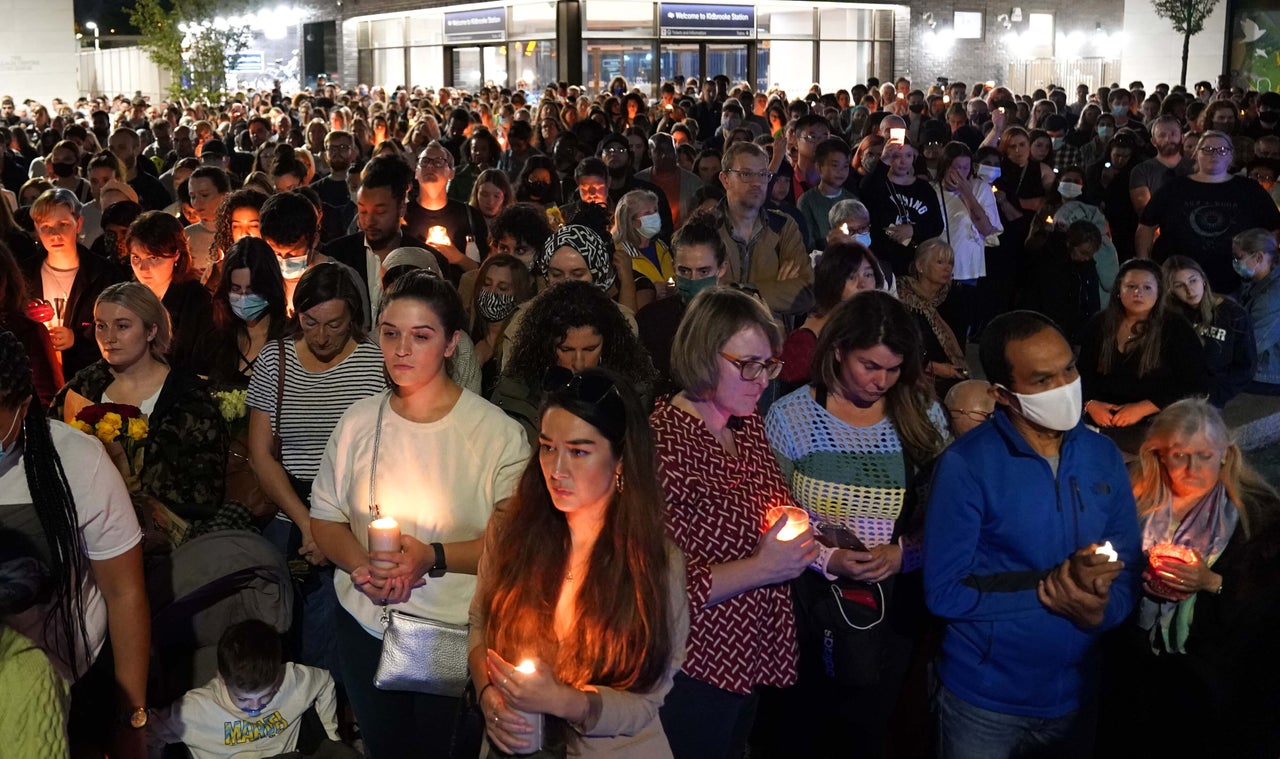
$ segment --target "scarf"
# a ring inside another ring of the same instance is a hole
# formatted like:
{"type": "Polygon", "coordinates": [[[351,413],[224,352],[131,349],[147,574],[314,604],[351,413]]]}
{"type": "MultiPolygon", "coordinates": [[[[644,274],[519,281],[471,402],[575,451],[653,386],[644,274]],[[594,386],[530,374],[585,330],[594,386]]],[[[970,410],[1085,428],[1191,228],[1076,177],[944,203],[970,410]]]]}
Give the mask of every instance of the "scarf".
{"type": "Polygon", "coordinates": [[[592,282],[599,288],[606,291],[615,283],[616,275],[613,265],[613,250],[593,229],[582,225],[567,225],[554,232],[547,240],[543,250],[536,262],[536,269],[538,273],[546,274],[553,254],[562,247],[570,247],[581,255],[592,275],[592,282]]]}
{"type": "Polygon", "coordinates": [[[899,299],[910,310],[923,316],[932,332],[944,350],[949,363],[959,366],[965,366],[966,358],[952,330],[940,316],[937,310],[938,306],[945,301],[951,285],[943,287],[933,298],[923,295],[919,288],[919,282],[915,274],[899,278],[899,299]]]}
{"type": "MultiPolygon", "coordinates": [[[[1225,488],[1220,482],[1188,512],[1180,523],[1174,521],[1172,499],[1142,517],[1141,522],[1144,554],[1148,553],[1154,544],[1169,543],[1194,549],[1211,568],[1229,543],[1239,519],[1239,512],[1228,496],[1225,488]]],[[[1141,628],[1148,631],[1152,650],[1157,653],[1186,653],[1186,642],[1193,619],[1197,594],[1181,601],[1164,600],[1144,595],[1140,601],[1138,623],[1141,628]]]]}

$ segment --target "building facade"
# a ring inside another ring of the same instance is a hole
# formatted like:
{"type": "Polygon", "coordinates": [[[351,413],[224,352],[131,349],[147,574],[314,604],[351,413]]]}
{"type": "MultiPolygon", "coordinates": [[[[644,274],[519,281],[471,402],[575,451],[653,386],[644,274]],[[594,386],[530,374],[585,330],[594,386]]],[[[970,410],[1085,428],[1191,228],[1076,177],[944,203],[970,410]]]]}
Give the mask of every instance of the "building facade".
{"type": "Polygon", "coordinates": [[[661,82],[679,75],[702,78],[719,74],[763,88],[781,86],[791,93],[803,93],[814,83],[829,91],[875,78],[908,77],[919,87],[946,76],[952,80],[998,82],[1022,91],[1049,83],[1102,85],[1120,79],[1119,61],[1127,38],[1122,30],[1125,4],[1107,0],[1038,0],[1037,5],[1017,6],[982,0],[969,2],[845,3],[792,0],[687,3],[656,0],[512,0],[478,3],[449,3],[397,0],[332,0],[298,12],[302,79],[312,83],[316,73],[326,73],[345,84],[452,86],[471,88],[490,83],[536,91],[557,80],[580,84],[597,93],[616,75],[654,96],[661,82]]]}

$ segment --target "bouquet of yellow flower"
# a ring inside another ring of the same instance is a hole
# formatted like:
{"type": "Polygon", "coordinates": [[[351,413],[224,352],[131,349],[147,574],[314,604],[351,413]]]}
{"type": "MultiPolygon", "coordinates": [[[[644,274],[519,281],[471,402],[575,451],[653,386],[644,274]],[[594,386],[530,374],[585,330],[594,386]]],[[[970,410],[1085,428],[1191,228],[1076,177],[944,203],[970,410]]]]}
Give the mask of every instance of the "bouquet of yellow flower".
{"type": "Polygon", "coordinates": [[[118,443],[124,452],[129,476],[136,478],[141,471],[143,450],[149,431],[148,419],[138,407],[126,404],[98,403],[83,408],[76,415],[72,425],[84,432],[95,436],[105,444],[118,443]]]}

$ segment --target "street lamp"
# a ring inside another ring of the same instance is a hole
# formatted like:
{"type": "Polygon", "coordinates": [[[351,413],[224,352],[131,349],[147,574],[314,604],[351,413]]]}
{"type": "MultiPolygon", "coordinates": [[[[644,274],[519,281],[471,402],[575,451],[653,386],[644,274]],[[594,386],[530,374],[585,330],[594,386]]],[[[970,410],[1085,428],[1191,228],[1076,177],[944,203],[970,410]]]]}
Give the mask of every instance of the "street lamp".
{"type": "Polygon", "coordinates": [[[100,33],[99,28],[95,21],[90,21],[85,24],[85,28],[91,30],[94,35],[94,42],[95,50],[100,50],[100,39],[99,41],[100,33]]]}

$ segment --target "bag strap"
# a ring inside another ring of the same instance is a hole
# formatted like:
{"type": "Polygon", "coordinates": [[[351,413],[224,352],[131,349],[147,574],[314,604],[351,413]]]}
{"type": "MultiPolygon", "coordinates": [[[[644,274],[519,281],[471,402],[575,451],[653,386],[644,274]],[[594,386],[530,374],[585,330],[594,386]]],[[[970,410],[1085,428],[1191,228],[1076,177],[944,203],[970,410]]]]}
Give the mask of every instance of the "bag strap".
{"type": "Polygon", "coordinates": [[[372,519],[380,519],[380,511],[375,498],[376,474],[379,455],[381,434],[384,412],[389,396],[389,392],[379,404],[375,432],[370,473],[369,496],[369,509],[372,519]]]}
{"type": "Polygon", "coordinates": [[[873,583],[880,600],[879,604],[880,616],[876,621],[864,626],[860,626],[853,623],[846,614],[842,603],[841,593],[840,589],[836,583],[829,583],[829,589],[836,606],[845,622],[850,628],[861,631],[869,630],[877,626],[884,620],[885,614],[885,607],[884,592],[880,582],[873,583]]]}
{"type": "Polygon", "coordinates": [[[277,381],[275,411],[275,434],[278,438],[280,434],[282,407],[285,384],[285,380],[286,364],[284,338],[280,338],[277,344],[278,352],[277,381]]]}

